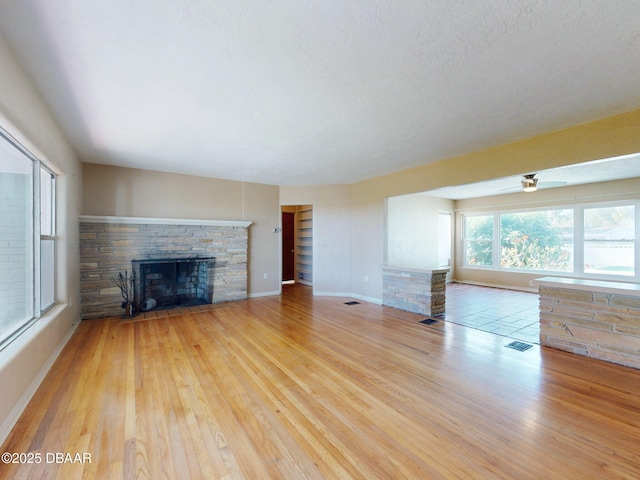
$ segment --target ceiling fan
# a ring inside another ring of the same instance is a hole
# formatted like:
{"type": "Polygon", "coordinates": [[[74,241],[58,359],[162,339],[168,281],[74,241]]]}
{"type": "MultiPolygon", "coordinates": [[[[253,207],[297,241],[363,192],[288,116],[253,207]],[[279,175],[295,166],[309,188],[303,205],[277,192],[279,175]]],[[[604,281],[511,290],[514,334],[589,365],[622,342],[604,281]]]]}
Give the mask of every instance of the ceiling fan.
{"type": "Polygon", "coordinates": [[[563,181],[547,182],[539,182],[539,179],[536,177],[538,173],[533,173],[529,174],[523,174],[521,181],[521,187],[512,187],[501,190],[504,191],[512,191],[521,189],[524,192],[530,193],[535,191],[539,188],[552,188],[566,185],[568,183],[563,181]]]}
{"type": "Polygon", "coordinates": [[[537,190],[538,179],[536,178],[536,174],[527,174],[522,177],[521,183],[523,192],[533,192],[537,190]]]}

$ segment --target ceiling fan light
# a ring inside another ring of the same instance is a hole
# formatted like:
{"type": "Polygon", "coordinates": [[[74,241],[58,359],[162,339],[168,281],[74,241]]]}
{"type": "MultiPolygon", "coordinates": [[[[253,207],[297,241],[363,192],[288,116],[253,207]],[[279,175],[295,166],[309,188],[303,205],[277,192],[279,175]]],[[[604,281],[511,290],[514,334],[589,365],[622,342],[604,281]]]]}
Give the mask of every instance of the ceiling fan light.
{"type": "Polygon", "coordinates": [[[524,177],[521,182],[523,190],[523,192],[527,192],[527,193],[536,191],[537,189],[538,178],[535,178],[535,174],[531,174],[529,175],[524,175],[524,177]]]}

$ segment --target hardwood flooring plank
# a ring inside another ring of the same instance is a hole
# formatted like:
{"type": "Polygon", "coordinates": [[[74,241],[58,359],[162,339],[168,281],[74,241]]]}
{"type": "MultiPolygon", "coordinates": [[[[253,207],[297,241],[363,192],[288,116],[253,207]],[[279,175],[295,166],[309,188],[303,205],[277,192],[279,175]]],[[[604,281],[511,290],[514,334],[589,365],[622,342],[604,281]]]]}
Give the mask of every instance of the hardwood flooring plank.
{"type": "Polygon", "coordinates": [[[312,296],[309,287],[294,285],[281,296],[265,297],[125,321],[115,318],[82,322],[43,382],[1,450],[45,454],[88,452],[92,463],[0,464],[0,478],[68,478],[347,479],[456,479],[483,478],[565,479],[640,479],[640,371],[537,346],[522,353],[505,348],[506,338],[445,322],[427,326],[418,323],[423,317],[374,304],[344,305],[348,299],[312,296]]]}
{"type": "MultiPolygon", "coordinates": [[[[305,412],[301,414],[299,406],[290,395],[283,395],[283,392],[290,390],[278,378],[277,372],[271,375],[264,364],[259,365],[251,361],[255,358],[253,353],[237,342],[233,342],[235,355],[232,361],[235,366],[246,374],[247,391],[253,392],[251,402],[255,410],[259,410],[258,426],[270,425],[263,441],[273,441],[274,438],[278,440],[277,450],[271,455],[278,460],[279,469],[283,470],[287,465],[292,465],[297,477],[304,478],[321,478],[318,462],[328,461],[336,465],[327,450],[318,444],[313,421],[314,415],[310,412],[305,412]],[[296,437],[309,444],[316,445],[314,451],[320,449],[320,454],[311,459],[307,459],[299,444],[294,441],[296,437]],[[285,428],[285,422],[292,427],[296,427],[296,436],[291,437],[291,429],[285,428]],[[282,457],[287,458],[287,463],[283,466],[282,457]]],[[[347,478],[346,473],[339,469],[338,478],[347,478]]]]}
{"type": "MultiPolygon", "coordinates": [[[[316,412],[315,418],[319,419],[317,413],[322,411],[324,418],[333,423],[340,419],[344,427],[341,437],[341,450],[345,450],[344,445],[346,436],[357,435],[358,426],[356,422],[351,421],[350,417],[357,418],[361,409],[375,410],[369,405],[358,405],[355,409],[351,409],[351,415],[344,416],[350,407],[342,401],[336,410],[330,406],[323,405],[322,399],[326,389],[326,382],[328,378],[330,387],[327,395],[340,394],[341,389],[345,391],[356,386],[352,384],[342,388],[336,376],[332,377],[328,371],[324,375],[322,371],[317,372],[305,370],[298,373],[286,365],[296,365],[295,359],[291,359],[285,364],[279,362],[265,349],[253,344],[257,349],[256,354],[251,354],[253,359],[258,353],[271,360],[275,367],[284,373],[284,378],[292,379],[299,387],[300,394],[294,398],[299,405],[305,398],[311,398],[315,400],[313,404],[307,407],[306,412],[307,417],[313,416],[312,412],[316,412]],[[306,378],[313,381],[308,384],[301,378],[306,378]]],[[[368,447],[372,457],[377,459],[377,464],[384,457],[385,445],[377,443],[368,447]]],[[[392,475],[392,472],[369,472],[370,476],[392,475]]],[[[269,374],[269,378],[275,377],[278,373],[272,370],[269,374]]],[[[369,436],[364,432],[360,432],[361,437],[366,438],[369,436]]],[[[320,364],[317,360],[314,365],[317,370],[320,364]]],[[[363,425],[370,427],[364,418],[363,425]]],[[[364,392],[360,392],[360,397],[365,397],[364,392]]],[[[302,354],[298,352],[297,357],[301,358],[302,354]]],[[[396,465],[397,469],[403,466],[396,465]]],[[[260,339],[265,339],[261,334],[260,339]]],[[[302,360],[302,364],[307,362],[302,360]]]]}

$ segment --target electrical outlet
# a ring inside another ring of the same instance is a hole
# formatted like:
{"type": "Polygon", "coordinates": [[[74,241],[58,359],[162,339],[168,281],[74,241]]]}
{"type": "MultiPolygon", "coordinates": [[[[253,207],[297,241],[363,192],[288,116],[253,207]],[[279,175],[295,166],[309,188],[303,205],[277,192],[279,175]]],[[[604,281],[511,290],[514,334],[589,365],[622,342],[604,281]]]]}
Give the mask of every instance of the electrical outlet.
{"type": "Polygon", "coordinates": [[[365,275],[364,280],[366,282],[368,282],[368,275],[365,275]]]}
{"type": "Polygon", "coordinates": [[[268,278],[268,274],[266,273],[264,273],[264,279],[267,279],[268,278]]]}

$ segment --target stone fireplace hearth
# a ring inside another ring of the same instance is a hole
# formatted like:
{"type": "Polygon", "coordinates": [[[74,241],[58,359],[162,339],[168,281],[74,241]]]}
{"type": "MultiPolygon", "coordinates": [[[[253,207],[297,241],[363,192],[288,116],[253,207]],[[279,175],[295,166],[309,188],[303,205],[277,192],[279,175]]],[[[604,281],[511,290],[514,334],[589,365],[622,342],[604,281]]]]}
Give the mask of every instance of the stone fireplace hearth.
{"type": "MultiPolygon", "coordinates": [[[[81,296],[81,319],[87,319],[123,315],[121,290],[110,281],[120,273],[128,272],[130,277],[134,275],[136,266],[133,262],[166,259],[182,262],[188,259],[206,259],[207,294],[197,294],[199,300],[191,299],[186,301],[214,303],[247,299],[248,228],[251,222],[245,221],[224,221],[118,217],[80,216],[81,296]]],[[[186,274],[186,267],[182,268],[181,272],[176,271],[183,285],[176,290],[176,295],[197,295],[192,291],[186,292],[187,284],[193,283],[193,272],[186,274]]],[[[158,281],[158,272],[152,274],[158,281]]],[[[140,278],[139,270],[135,275],[140,278]]]]}

